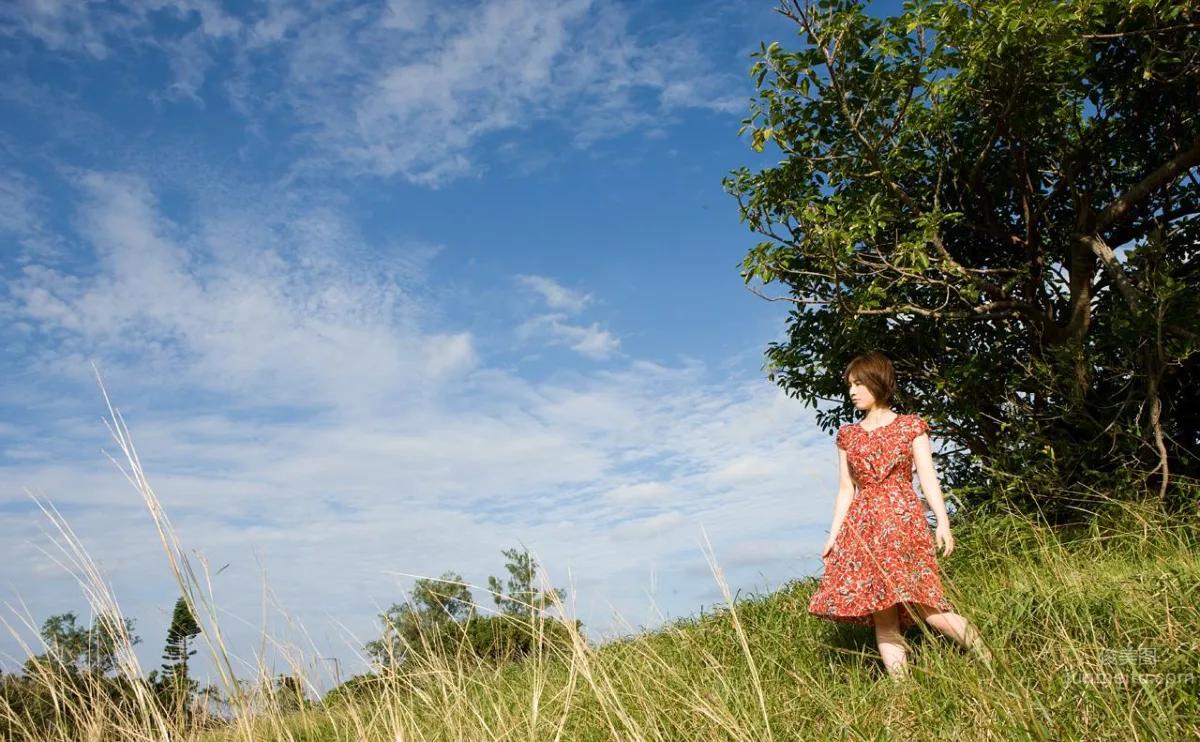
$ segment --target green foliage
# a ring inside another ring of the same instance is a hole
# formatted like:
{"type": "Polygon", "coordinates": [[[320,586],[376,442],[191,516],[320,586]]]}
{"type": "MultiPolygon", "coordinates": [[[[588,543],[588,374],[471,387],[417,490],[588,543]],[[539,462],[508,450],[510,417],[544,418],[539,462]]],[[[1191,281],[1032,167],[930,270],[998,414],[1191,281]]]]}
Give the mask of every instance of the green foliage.
{"type": "Polygon", "coordinates": [[[292,675],[280,675],[276,677],[273,689],[273,699],[277,709],[285,712],[296,711],[302,708],[308,703],[306,690],[302,679],[292,675]]]}
{"type": "Polygon", "coordinates": [[[749,251],[741,267],[746,283],[779,284],[791,305],[786,338],[766,351],[766,368],[787,393],[818,409],[818,422],[831,431],[852,418],[839,372],[857,353],[881,349],[894,359],[906,386],[899,402],[928,418],[947,446],[940,460],[947,482],[961,498],[981,504],[1021,491],[1036,476],[1041,496],[1017,501],[1059,518],[1074,505],[1059,494],[1068,480],[1132,493],[1147,484],[1177,507],[1196,505],[1193,488],[1168,484],[1200,477],[1200,206],[1200,7],[1184,0],[992,1],[910,0],[899,15],[875,19],[856,0],[787,1],[779,10],[796,24],[800,48],[762,44],[751,71],[759,90],[743,129],[756,151],[778,150],[783,159],[760,171],[738,170],[724,181],[749,228],[766,238],[749,251]]]}
{"type": "Polygon", "coordinates": [[[95,616],[91,627],[78,624],[78,617],[72,612],[52,616],[45,621],[41,629],[41,636],[48,651],[27,660],[25,668],[26,674],[32,674],[36,667],[75,674],[85,673],[105,676],[116,668],[118,654],[127,641],[130,648],[142,641],[134,633],[135,620],[131,619],[117,619],[104,615],[95,616]]]}
{"type": "Polygon", "coordinates": [[[384,628],[382,638],[366,643],[365,650],[379,666],[395,669],[416,655],[437,656],[466,656],[475,661],[501,662],[520,659],[550,646],[570,646],[570,634],[560,621],[543,619],[543,611],[565,595],[562,589],[550,587],[546,592],[536,586],[539,565],[527,550],[509,549],[503,551],[508,579],[503,582],[496,576],[489,576],[489,588],[500,612],[494,616],[477,615],[470,590],[461,575],[450,571],[435,579],[416,579],[408,603],[394,605],[380,617],[384,628]]]}
{"type": "Polygon", "coordinates": [[[189,658],[195,654],[195,649],[189,649],[188,642],[200,634],[202,630],[195,617],[186,598],[181,596],[177,600],[173,611],[172,620],[169,626],[163,656],[166,662],[163,666],[164,673],[188,675],[187,664],[189,658]]]}
{"type": "MultiPolygon", "coordinates": [[[[482,662],[501,663],[517,661],[543,653],[569,653],[572,645],[571,631],[564,622],[558,619],[501,614],[492,616],[473,615],[462,624],[460,636],[465,640],[461,645],[470,656],[482,662]]],[[[447,645],[452,647],[457,635],[447,636],[447,645]]],[[[582,622],[576,619],[575,631],[582,629],[582,622]]]]}
{"type": "Polygon", "coordinates": [[[365,645],[365,652],[378,663],[386,667],[401,664],[412,652],[422,647],[426,637],[437,633],[441,627],[465,619],[473,610],[471,592],[461,576],[452,572],[447,572],[437,579],[417,579],[408,602],[401,604],[393,604],[380,618],[383,625],[383,636],[365,645]]]}
{"type": "Polygon", "coordinates": [[[542,611],[553,604],[555,599],[562,600],[564,593],[561,589],[553,588],[544,594],[536,585],[538,564],[528,550],[520,550],[513,548],[502,552],[507,560],[505,567],[509,575],[505,584],[497,576],[490,576],[488,582],[489,588],[495,602],[503,613],[515,616],[528,616],[542,611]]]}
{"type": "Polygon", "coordinates": [[[386,679],[376,673],[364,673],[355,676],[335,687],[325,694],[321,702],[327,706],[331,706],[339,704],[364,704],[378,701],[386,691],[386,679]]]}
{"type": "Polygon", "coordinates": [[[26,664],[22,676],[6,675],[0,677],[0,739],[13,740],[81,739],[89,726],[94,727],[96,717],[112,717],[109,726],[139,724],[145,726],[153,711],[140,701],[154,696],[146,680],[121,675],[109,676],[95,672],[77,671],[42,657],[26,664]]]}
{"type": "Polygon", "coordinates": [[[201,633],[202,629],[196,619],[186,598],[181,596],[176,601],[167,634],[163,655],[164,663],[159,674],[152,671],[149,679],[165,707],[177,714],[186,714],[190,712],[192,700],[199,689],[199,683],[189,677],[188,660],[197,651],[189,647],[189,642],[201,633]]]}

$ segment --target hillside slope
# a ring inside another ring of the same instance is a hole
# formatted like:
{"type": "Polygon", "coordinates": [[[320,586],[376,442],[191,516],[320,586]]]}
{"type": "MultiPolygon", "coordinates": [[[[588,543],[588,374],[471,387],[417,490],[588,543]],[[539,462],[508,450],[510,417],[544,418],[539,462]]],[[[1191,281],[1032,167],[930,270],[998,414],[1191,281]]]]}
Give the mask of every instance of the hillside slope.
{"type": "Polygon", "coordinates": [[[805,611],[816,580],[801,579],[769,595],[735,600],[735,609],[703,615],[639,637],[591,649],[579,642],[574,651],[495,668],[481,668],[447,659],[422,665],[412,685],[360,677],[357,700],[334,700],[241,723],[219,736],[224,739],[357,740],[539,740],[864,739],[895,738],[1004,739],[1179,739],[1200,737],[1200,564],[1195,556],[1200,528],[1127,506],[1086,528],[1057,532],[1013,515],[956,527],[957,550],[942,563],[948,596],[978,626],[996,654],[992,669],[981,666],[944,636],[926,635],[918,628],[909,633],[913,681],[897,686],[886,678],[875,650],[873,630],[815,620],[805,611]]]}

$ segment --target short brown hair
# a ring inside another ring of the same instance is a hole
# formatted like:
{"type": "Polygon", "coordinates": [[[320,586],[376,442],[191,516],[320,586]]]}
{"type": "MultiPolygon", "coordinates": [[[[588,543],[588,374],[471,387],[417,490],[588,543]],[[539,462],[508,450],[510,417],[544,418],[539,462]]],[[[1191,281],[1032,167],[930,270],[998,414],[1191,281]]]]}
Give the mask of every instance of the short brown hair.
{"type": "Polygon", "coordinates": [[[897,390],[894,367],[890,359],[884,354],[877,352],[870,352],[858,356],[851,361],[846,368],[844,376],[845,381],[848,385],[852,376],[858,379],[863,385],[867,387],[878,404],[891,404],[897,390]]]}

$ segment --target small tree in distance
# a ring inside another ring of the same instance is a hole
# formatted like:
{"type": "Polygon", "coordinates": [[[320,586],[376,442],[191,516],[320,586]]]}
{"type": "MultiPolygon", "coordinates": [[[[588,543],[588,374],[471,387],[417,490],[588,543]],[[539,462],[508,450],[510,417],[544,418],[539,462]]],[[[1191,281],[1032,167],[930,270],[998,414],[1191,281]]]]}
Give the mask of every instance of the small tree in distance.
{"type": "Polygon", "coordinates": [[[543,611],[554,602],[555,597],[561,601],[565,594],[561,588],[551,588],[549,592],[543,593],[534,584],[537,577],[537,562],[527,549],[519,550],[514,548],[502,551],[507,560],[505,567],[509,575],[505,584],[496,576],[489,576],[488,584],[494,600],[504,614],[514,616],[530,616],[533,610],[543,611]]]}
{"type": "Polygon", "coordinates": [[[45,654],[30,658],[26,665],[26,674],[32,674],[36,667],[54,667],[72,673],[87,673],[95,675],[105,675],[114,670],[117,664],[117,655],[123,643],[122,633],[128,637],[130,646],[138,644],[141,639],[134,634],[134,620],[104,615],[96,616],[91,627],[77,624],[78,619],[74,611],[49,617],[42,625],[41,636],[48,649],[45,654]]]}
{"type": "MultiPolygon", "coordinates": [[[[419,653],[458,653],[463,650],[478,661],[497,662],[512,661],[552,646],[570,646],[572,639],[567,624],[555,620],[539,622],[543,611],[566,594],[562,589],[552,587],[544,592],[536,586],[538,564],[527,549],[505,549],[507,580],[490,575],[488,587],[499,610],[496,615],[482,615],[476,612],[470,589],[461,575],[450,571],[435,579],[416,579],[409,602],[394,605],[380,617],[383,625],[383,636],[366,644],[364,650],[382,668],[398,668],[419,653]]],[[[582,628],[581,622],[574,621],[576,629],[582,628]]]]}
{"type": "Polygon", "coordinates": [[[364,648],[367,654],[383,666],[398,666],[413,650],[421,647],[430,637],[441,634],[441,630],[468,618],[474,608],[470,590],[461,575],[453,572],[446,572],[436,579],[416,579],[409,602],[393,604],[380,618],[383,625],[383,634],[381,638],[367,643],[364,648]]]}
{"type": "Polygon", "coordinates": [[[169,628],[162,658],[166,661],[162,667],[164,682],[185,682],[189,679],[188,662],[189,658],[194,655],[196,650],[189,647],[189,642],[201,633],[201,628],[185,598],[180,596],[176,602],[169,628]]]}
{"type": "Polygon", "coordinates": [[[195,654],[195,649],[189,648],[189,642],[202,631],[186,599],[182,596],[176,601],[162,657],[164,661],[160,673],[152,671],[149,682],[157,688],[164,703],[180,714],[185,713],[193,695],[198,689],[198,683],[189,677],[188,659],[195,654]]]}

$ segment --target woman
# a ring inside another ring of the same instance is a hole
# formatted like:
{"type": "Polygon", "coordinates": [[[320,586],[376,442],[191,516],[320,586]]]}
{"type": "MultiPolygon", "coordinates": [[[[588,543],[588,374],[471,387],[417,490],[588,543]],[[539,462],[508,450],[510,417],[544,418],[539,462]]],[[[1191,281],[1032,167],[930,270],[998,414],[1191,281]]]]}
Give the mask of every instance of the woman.
{"type": "Polygon", "coordinates": [[[895,373],[891,361],[881,353],[870,353],[853,359],[844,375],[854,407],[865,413],[860,422],[841,427],[837,435],[840,482],[830,537],[821,551],[826,570],[808,608],[813,616],[874,627],[880,654],[890,676],[896,681],[908,677],[907,657],[901,630],[917,623],[918,618],[946,634],[990,664],[991,656],[976,630],[944,597],[936,559],[937,545],[947,557],[955,546],[940,489],[933,466],[927,424],[917,415],[899,415],[890,408],[896,390],[895,373]],[[912,483],[914,461],[922,491],[937,519],[936,534],[933,538],[912,483]]]}

